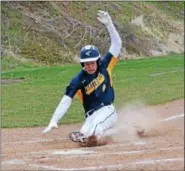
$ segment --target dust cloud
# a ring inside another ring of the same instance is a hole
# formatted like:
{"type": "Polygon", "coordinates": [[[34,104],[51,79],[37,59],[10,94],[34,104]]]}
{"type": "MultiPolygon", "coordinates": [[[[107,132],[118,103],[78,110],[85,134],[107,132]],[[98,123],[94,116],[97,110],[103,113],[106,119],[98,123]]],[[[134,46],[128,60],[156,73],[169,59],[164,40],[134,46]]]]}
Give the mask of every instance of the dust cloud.
{"type": "Polygon", "coordinates": [[[139,102],[134,102],[136,103],[129,104],[125,106],[118,111],[117,110],[118,117],[118,121],[116,127],[113,132],[112,137],[113,141],[119,142],[120,141],[128,141],[135,140],[140,138],[137,133],[137,130],[141,130],[140,131],[144,129],[144,134],[142,135],[151,135],[158,134],[158,131],[162,130],[157,128],[156,130],[156,124],[163,119],[155,112],[155,110],[147,106],[143,103],[139,102]]]}

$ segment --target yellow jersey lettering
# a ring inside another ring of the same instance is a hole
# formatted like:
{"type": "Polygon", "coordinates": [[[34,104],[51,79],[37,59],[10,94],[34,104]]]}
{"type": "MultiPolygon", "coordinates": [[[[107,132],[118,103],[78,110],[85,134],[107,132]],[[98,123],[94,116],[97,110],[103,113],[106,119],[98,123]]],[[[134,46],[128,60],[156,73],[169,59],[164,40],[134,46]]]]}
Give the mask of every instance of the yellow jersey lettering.
{"type": "Polygon", "coordinates": [[[85,88],[86,94],[90,95],[88,94],[90,94],[95,90],[103,83],[105,79],[103,74],[99,73],[97,77],[98,78],[96,78],[89,83],[85,88]]]}

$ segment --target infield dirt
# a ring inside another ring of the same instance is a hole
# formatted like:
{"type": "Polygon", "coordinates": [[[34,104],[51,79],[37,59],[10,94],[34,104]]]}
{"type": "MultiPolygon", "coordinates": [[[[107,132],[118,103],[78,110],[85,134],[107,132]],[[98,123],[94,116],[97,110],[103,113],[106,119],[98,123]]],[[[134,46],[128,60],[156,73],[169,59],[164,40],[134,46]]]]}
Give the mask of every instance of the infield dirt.
{"type": "Polygon", "coordinates": [[[124,107],[118,111],[118,115],[119,120],[116,133],[113,137],[114,142],[109,142],[107,145],[95,147],[87,147],[83,148],[68,139],[68,132],[79,130],[82,124],[60,125],[59,128],[54,130],[47,134],[40,134],[45,127],[3,129],[1,130],[2,148],[2,155],[1,170],[124,170],[184,170],[184,115],[184,99],[182,99],[160,105],[152,106],[146,106],[142,104],[132,104],[124,107]],[[145,128],[145,134],[141,137],[136,134],[136,129],[132,126],[136,125],[145,128]],[[156,122],[172,116],[179,116],[179,115],[183,116],[163,123],[156,126],[156,122]]]}

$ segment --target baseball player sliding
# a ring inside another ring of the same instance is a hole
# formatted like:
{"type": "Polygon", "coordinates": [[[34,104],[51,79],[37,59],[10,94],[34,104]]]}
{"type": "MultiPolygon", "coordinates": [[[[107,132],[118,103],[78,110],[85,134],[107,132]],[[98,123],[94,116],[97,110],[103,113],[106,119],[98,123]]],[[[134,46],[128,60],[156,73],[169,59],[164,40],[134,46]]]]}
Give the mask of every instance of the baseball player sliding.
{"type": "Polygon", "coordinates": [[[81,132],[73,132],[69,134],[69,138],[74,142],[78,142],[82,145],[88,145],[89,141],[93,141],[97,145],[101,140],[104,136],[107,131],[114,127],[117,121],[117,114],[115,109],[112,103],[114,102],[114,92],[112,78],[112,71],[118,60],[118,56],[120,52],[122,46],[122,42],[120,37],[116,29],[108,12],[102,11],[97,12],[97,18],[100,22],[104,24],[108,30],[111,40],[111,45],[107,54],[102,58],[97,47],[93,45],[87,45],[83,47],[80,52],[80,62],[82,66],[82,70],[74,77],[66,88],[65,94],[58,105],[46,129],[41,133],[46,133],[50,131],[54,128],[58,128],[57,123],[65,114],[68,110],[72,103],[73,97],[77,94],[81,100],[85,111],[85,121],[80,131],[81,132]]]}

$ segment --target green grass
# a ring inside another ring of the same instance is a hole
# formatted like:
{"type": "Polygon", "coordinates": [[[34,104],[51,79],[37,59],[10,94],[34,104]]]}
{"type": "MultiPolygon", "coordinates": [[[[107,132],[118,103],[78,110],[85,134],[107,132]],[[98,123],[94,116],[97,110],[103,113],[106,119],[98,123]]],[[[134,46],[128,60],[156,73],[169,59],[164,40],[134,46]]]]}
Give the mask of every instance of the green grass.
{"type": "MultiPolygon", "coordinates": [[[[8,84],[2,84],[2,127],[6,127],[10,128],[15,127],[29,127],[47,125],[65,90],[65,88],[73,76],[82,68],[77,64],[75,65],[70,65],[49,67],[29,68],[21,68],[2,71],[2,78],[6,79],[15,78],[24,78],[24,81],[20,83],[8,84]]],[[[120,61],[113,72],[113,78],[116,97],[114,105],[118,108],[125,104],[135,101],[140,101],[148,105],[153,105],[163,103],[177,99],[184,98],[184,55],[171,55],[173,56],[150,58],[151,59],[130,60],[120,61]],[[159,75],[152,75],[157,74],[159,75]]],[[[71,123],[82,122],[84,117],[83,113],[83,109],[78,99],[75,99],[65,118],[58,123],[71,123]]]]}
{"type": "Polygon", "coordinates": [[[37,63],[30,60],[27,60],[22,58],[10,56],[3,56],[1,59],[1,68],[3,71],[7,70],[18,69],[31,68],[38,67],[43,65],[44,67],[44,64],[37,63]]]}

